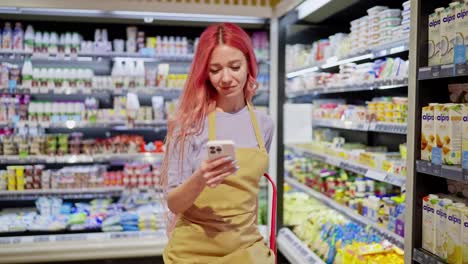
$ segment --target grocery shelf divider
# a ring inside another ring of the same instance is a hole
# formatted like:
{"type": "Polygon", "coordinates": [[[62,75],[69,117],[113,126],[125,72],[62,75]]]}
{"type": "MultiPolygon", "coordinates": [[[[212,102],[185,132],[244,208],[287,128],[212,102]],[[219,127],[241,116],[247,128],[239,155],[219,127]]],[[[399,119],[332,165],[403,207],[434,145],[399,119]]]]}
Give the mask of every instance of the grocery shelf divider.
{"type": "Polygon", "coordinates": [[[423,173],[443,178],[459,181],[468,181],[468,170],[461,169],[461,166],[438,165],[432,163],[428,161],[420,160],[416,160],[416,166],[417,172],[423,173]]]}
{"type": "Polygon", "coordinates": [[[118,161],[135,160],[153,160],[162,159],[164,154],[162,153],[136,153],[134,154],[101,154],[87,155],[83,154],[77,155],[52,156],[42,155],[22,157],[17,155],[3,155],[0,160],[0,164],[10,164],[14,165],[35,163],[34,164],[40,163],[51,164],[64,164],[87,163],[93,163],[118,161]]]}
{"type": "Polygon", "coordinates": [[[24,236],[0,238],[0,263],[25,263],[63,261],[94,259],[109,259],[127,257],[138,257],[161,256],[164,249],[167,243],[167,238],[164,230],[158,230],[156,231],[150,231],[95,233],[89,233],[54,235],[24,236]]]}
{"type": "Polygon", "coordinates": [[[361,122],[347,121],[327,119],[313,119],[313,126],[319,127],[323,127],[343,129],[349,130],[360,131],[380,132],[385,133],[402,134],[406,134],[407,126],[406,124],[397,123],[381,122],[361,122]]]}
{"type": "Polygon", "coordinates": [[[365,177],[384,182],[401,187],[405,186],[406,178],[402,176],[400,176],[368,167],[366,166],[350,162],[346,160],[318,153],[306,149],[295,147],[289,146],[286,148],[293,152],[303,156],[309,157],[313,159],[327,163],[331,165],[339,167],[343,169],[351,171],[365,176],[365,177]]]}
{"type": "Polygon", "coordinates": [[[0,201],[30,200],[34,200],[42,196],[57,196],[66,199],[82,199],[103,197],[120,196],[123,191],[124,191],[124,187],[102,187],[100,188],[85,188],[63,189],[47,189],[27,190],[5,191],[0,191],[0,201]]]}
{"type": "Polygon", "coordinates": [[[288,260],[292,264],[324,264],[326,263],[322,260],[314,253],[288,228],[281,228],[279,231],[277,241],[278,245],[278,249],[288,260]]]}
{"type": "Polygon", "coordinates": [[[416,247],[413,251],[413,260],[421,264],[446,264],[446,262],[441,259],[437,256],[423,249],[416,249],[416,247]]]}
{"type": "Polygon", "coordinates": [[[375,232],[387,239],[399,248],[403,249],[404,245],[404,239],[400,236],[380,226],[376,223],[372,222],[367,218],[359,214],[353,210],[345,206],[338,203],[332,199],[321,193],[316,191],[301,183],[296,180],[289,177],[285,177],[285,181],[294,188],[298,189],[306,193],[315,199],[323,203],[327,206],[341,213],[356,222],[365,226],[368,226],[375,232]]]}
{"type": "Polygon", "coordinates": [[[320,88],[304,90],[296,91],[287,93],[288,98],[290,99],[302,96],[318,95],[323,94],[339,93],[350,92],[360,91],[379,90],[391,89],[407,87],[407,78],[402,80],[397,80],[385,82],[388,84],[374,84],[354,85],[342,87],[334,87],[320,88]]]}

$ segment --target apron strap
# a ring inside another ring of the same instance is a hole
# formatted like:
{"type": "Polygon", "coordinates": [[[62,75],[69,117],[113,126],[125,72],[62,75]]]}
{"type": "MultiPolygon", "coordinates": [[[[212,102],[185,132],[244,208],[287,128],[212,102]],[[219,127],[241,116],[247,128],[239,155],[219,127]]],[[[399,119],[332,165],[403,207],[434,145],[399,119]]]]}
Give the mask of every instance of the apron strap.
{"type": "Polygon", "coordinates": [[[265,152],[267,152],[265,146],[262,134],[259,127],[258,123],[253,107],[250,102],[247,102],[247,106],[249,110],[251,118],[251,120],[254,130],[257,141],[258,144],[260,149],[265,152]]]}
{"type": "Polygon", "coordinates": [[[208,114],[208,139],[209,141],[216,140],[216,109],[208,114]]]}

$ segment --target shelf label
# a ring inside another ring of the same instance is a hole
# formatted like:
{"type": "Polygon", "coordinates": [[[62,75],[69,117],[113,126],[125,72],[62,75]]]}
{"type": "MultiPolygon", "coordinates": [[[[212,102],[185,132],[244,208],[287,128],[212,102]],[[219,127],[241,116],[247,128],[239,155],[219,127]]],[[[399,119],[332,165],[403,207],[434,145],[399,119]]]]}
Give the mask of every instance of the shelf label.
{"type": "Polygon", "coordinates": [[[432,174],[437,176],[441,176],[442,166],[443,165],[432,164],[432,174]]]}
{"type": "Polygon", "coordinates": [[[434,77],[438,77],[440,76],[441,66],[439,65],[435,66],[432,66],[431,69],[431,76],[434,77]]]}
{"type": "Polygon", "coordinates": [[[364,175],[368,178],[371,178],[379,181],[383,181],[386,180],[386,176],[389,176],[385,174],[385,173],[372,170],[368,170],[366,174],[364,175]]]}
{"type": "Polygon", "coordinates": [[[51,242],[51,238],[48,236],[36,236],[32,238],[34,239],[33,240],[32,242],[36,243],[51,242]]]}
{"type": "Polygon", "coordinates": [[[356,165],[345,162],[340,162],[338,166],[346,170],[352,171],[359,174],[366,175],[368,171],[368,169],[360,166],[356,166],[356,165]]]}

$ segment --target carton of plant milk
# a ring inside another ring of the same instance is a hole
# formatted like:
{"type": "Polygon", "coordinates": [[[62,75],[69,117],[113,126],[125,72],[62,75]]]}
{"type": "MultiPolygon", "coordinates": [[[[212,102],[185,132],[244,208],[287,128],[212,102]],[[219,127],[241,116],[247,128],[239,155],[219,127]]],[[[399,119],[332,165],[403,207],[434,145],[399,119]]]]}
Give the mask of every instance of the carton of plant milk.
{"type": "Polygon", "coordinates": [[[447,207],[447,219],[446,223],[448,232],[447,233],[447,259],[448,263],[455,264],[463,264],[463,257],[462,248],[463,244],[462,225],[462,220],[463,216],[462,212],[465,207],[465,203],[455,203],[447,207]]]}
{"type": "Polygon", "coordinates": [[[455,7],[456,13],[455,37],[454,42],[454,64],[462,64],[466,63],[467,55],[468,50],[466,49],[466,45],[468,45],[468,2],[459,1],[461,2],[455,7]]]}
{"type": "Polygon", "coordinates": [[[434,106],[435,122],[435,150],[433,146],[432,161],[435,164],[457,165],[461,164],[461,158],[462,136],[461,134],[464,106],[463,104],[447,104],[443,105],[438,105],[434,106]]]}
{"type": "Polygon", "coordinates": [[[421,136],[421,160],[432,161],[432,148],[434,144],[435,140],[434,131],[434,105],[430,105],[422,108],[422,113],[421,136]]]}
{"type": "Polygon", "coordinates": [[[464,169],[468,169],[468,105],[465,105],[463,113],[462,130],[462,166],[464,169]]]}
{"type": "Polygon", "coordinates": [[[437,8],[434,13],[429,15],[429,21],[428,44],[428,65],[431,66],[440,64],[440,36],[441,14],[444,8],[437,8]]]}
{"type": "Polygon", "coordinates": [[[464,207],[466,208],[462,208],[462,234],[463,240],[462,238],[463,247],[462,245],[463,259],[463,264],[468,264],[468,207],[464,207]]]}
{"type": "Polygon", "coordinates": [[[449,199],[445,198],[438,201],[440,202],[435,206],[436,214],[436,243],[435,254],[441,258],[446,261],[447,259],[447,231],[448,231],[446,223],[447,221],[447,207],[454,203],[449,199]]]}
{"type": "Polygon", "coordinates": [[[422,248],[432,253],[435,253],[436,240],[436,236],[435,229],[437,220],[435,212],[435,207],[439,201],[439,196],[431,194],[423,198],[423,203],[422,226],[422,248]]]}
{"type": "Polygon", "coordinates": [[[454,45],[456,21],[456,6],[459,5],[459,2],[452,2],[441,14],[440,40],[441,64],[450,64],[454,63],[454,51],[453,49],[454,45]]]}

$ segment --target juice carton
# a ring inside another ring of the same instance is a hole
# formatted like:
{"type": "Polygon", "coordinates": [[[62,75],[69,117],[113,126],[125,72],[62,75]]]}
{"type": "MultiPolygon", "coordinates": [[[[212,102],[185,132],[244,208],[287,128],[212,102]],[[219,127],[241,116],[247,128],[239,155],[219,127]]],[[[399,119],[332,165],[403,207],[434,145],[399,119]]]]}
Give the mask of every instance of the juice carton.
{"type": "Polygon", "coordinates": [[[434,105],[430,105],[422,108],[422,112],[421,139],[421,159],[423,160],[432,161],[432,148],[435,143],[434,128],[434,105]]]}
{"type": "Polygon", "coordinates": [[[465,8],[466,3],[461,0],[458,4],[454,3],[456,16],[455,23],[455,31],[454,29],[455,35],[453,44],[454,46],[454,64],[462,64],[466,63],[466,45],[465,38],[467,37],[466,32],[468,29],[464,27],[468,26],[468,13],[465,8]]]}
{"type": "Polygon", "coordinates": [[[447,218],[447,207],[454,203],[449,199],[445,198],[438,201],[440,202],[435,206],[437,222],[436,220],[436,243],[435,254],[444,260],[447,260],[447,224],[446,226],[447,218]]]}
{"type": "Polygon", "coordinates": [[[455,203],[447,207],[447,219],[446,223],[448,232],[447,235],[447,257],[448,263],[459,264],[463,263],[462,243],[463,239],[462,230],[462,212],[465,207],[465,203],[455,203]]]}
{"type": "Polygon", "coordinates": [[[432,163],[440,165],[442,164],[453,165],[461,164],[461,148],[462,142],[461,133],[464,105],[460,104],[447,104],[443,105],[438,105],[434,106],[435,120],[435,146],[432,151],[432,163]]]}
{"type": "Polygon", "coordinates": [[[430,252],[435,253],[436,240],[436,236],[435,229],[437,220],[435,212],[435,207],[439,201],[439,196],[431,194],[423,198],[423,203],[422,226],[422,247],[426,250],[430,252]]]}

